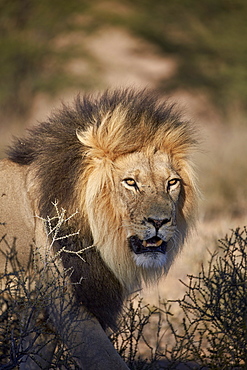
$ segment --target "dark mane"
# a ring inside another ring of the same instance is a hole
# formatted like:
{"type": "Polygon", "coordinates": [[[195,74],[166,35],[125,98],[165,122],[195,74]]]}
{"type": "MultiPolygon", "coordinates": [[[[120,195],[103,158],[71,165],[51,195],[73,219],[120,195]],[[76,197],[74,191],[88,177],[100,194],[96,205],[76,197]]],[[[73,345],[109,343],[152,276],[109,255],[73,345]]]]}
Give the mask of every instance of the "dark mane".
{"type": "Polygon", "coordinates": [[[71,204],[75,205],[73,211],[76,211],[76,200],[73,193],[79,173],[83,172],[83,155],[84,147],[77,137],[77,132],[85,131],[90,125],[100,126],[102,119],[116,110],[120,105],[126,113],[126,132],[138,130],[140,119],[144,117],[146,121],[151,126],[151,130],[156,130],[167,121],[172,122],[175,127],[183,124],[171,105],[157,103],[159,97],[147,90],[136,92],[130,89],[123,89],[125,90],[107,91],[101,95],[94,97],[89,95],[83,97],[77,96],[73,105],[71,106],[63,104],[61,109],[53,113],[47,121],[40,124],[28,131],[28,135],[24,138],[15,140],[14,144],[8,151],[8,158],[21,165],[29,165],[33,164],[37,174],[42,192],[40,203],[40,207],[41,215],[45,217],[53,211],[52,203],[58,200],[60,206],[66,209],[71,209],[71,204]]]}

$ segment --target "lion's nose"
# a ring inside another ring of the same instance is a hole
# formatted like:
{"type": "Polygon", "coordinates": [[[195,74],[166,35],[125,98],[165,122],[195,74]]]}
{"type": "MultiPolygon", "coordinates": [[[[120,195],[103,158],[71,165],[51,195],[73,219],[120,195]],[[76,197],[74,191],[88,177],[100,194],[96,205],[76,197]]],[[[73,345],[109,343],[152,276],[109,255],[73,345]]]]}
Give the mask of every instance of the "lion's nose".
{"type": "Polygon", "coordinates": [[[146,220],[153,225],[156,229],[157,230],[162,226],[170,222],[171,220],[171,218],[158,219],[150,218],[150,217],[146,220]]]}

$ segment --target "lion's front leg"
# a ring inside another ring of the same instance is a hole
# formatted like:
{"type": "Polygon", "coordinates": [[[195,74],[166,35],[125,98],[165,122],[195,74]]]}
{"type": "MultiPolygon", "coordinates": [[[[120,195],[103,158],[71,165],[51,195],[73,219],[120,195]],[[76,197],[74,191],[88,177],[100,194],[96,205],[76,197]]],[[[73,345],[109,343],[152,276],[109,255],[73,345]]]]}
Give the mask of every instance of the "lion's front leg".
{"type": "MultiPolygon", "coordinates": [[[[49,318],[48,321],[53,327],[47,327],[47,321],[37,323],[33,320],[29,320],[29,324],[27,332],[21,343],[21,350],[23,356],[20,362],[20,370],[28,370],[49,369],[54,360],[53,357],[56,347],[60,341],[64,345],[71,356],[81,369],[86,370],[127,370],[128,368],[110,341],[96,318],[83,307],[73,303],[73,297],[68,293],[62,295],[61,291],[58,286],[56,290],[53,288],[50,292],[50,300],[47,309],[49,318]]],[[[26,319],[26,311],[24,314],[26,319]]]]}
{"type": "Polygon", "coordinates": [[[53,357],[55,349],[57,345],[57,340],[53,339],[50,334],[40,334],[38,338],[35,341],[35,333],[25,337],[22,341],[22,348],[23,352],[27,352],[28,354],[23,356],[20,363],[19,370],[32,370],[49,369],[52,362],[53,357]]]}
{"type": "Polygon", "coordinates": [[[50,306],[50,316],[60,337],[70,352],[73,358],[82,369],[87,370],[117,370],[126,370],[129,369],[117,352],[99,323],[97,319],[87,312],[83,306],[77,307],[67,303],[65,308],[64,303],[57,299],[55,304],[54,300],[51,308],[50,306]]]}
{"type": "MultiPolygon", "coordinates": [[[[52,255],[49,251],[49,242],[48,245],[48,259],[41,273],[41,278],[39,283],[45,291],[45,303],[48,315],[48,322],[52,324],[55,332],[79,367],[85,370],[127,370],[128,368],[112,344],[96,317],[91,313],[76,299],[73,287],[70,279],[71,269],[65,270],[61,263],[60,259],[52,260],[52,255]]],[[[37,245],[40,245],[44,239],[43,227],[42,223],[37,223],[36,234],[37,245]]],[[[45,262],[45,254],[41,257],[45,262]]],[[[38,282],[35,287],[39,287],[38,282]]]]}

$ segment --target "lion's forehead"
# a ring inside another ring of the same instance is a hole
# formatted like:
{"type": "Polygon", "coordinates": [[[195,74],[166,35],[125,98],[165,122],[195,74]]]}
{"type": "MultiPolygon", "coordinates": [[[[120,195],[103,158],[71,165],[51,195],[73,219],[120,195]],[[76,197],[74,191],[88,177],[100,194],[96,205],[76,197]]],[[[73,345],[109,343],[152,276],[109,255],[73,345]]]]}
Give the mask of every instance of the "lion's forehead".
{"type": "Polygon", "coordinates": [[[168,156],[164,153],[156,153],[153,155],[148,155],[145,153],[139,152],[137,153],[132,153],[121,157],[116,160],[116,167],[118,175],[124,179],[128,177],[134,177],[138,181],[145,183],[150,183],[154,182],[158,183],[166,180],[177,173],[172,166],[168,156]]]}

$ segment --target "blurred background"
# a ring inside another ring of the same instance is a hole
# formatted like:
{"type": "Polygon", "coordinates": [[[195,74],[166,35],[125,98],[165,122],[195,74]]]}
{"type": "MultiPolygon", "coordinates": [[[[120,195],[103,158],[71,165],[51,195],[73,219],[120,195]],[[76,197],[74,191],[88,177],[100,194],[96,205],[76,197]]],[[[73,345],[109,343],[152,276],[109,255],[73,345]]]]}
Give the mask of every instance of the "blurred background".
{"type": "MultiPolygon", "coordinates": [[[[198,127],[202,137],[202,152],[196,157],[202,193],[197,230],[181,255],[169,276],[170,280],[186,277],[187,273],[192,273],[207,257],[208,250],[212,250],[217,243],[217,238],[221,238],[233,227],[246,225],[247,205],[247,6],[246,0],[114,0],[110,1],[96,0],[0,0],[0,157],[4,157],[4,150],[11,142],[12,135],[22,135],[25,129],[45,119],[51,110],[59,106],[61,101],[72,101],[74,96],[79,93],[100,91],[106,88],[123,86],[155,88],[183,108],[186,118],[192,119],[198,127]]],[[[180,293],[173,287],[179,284],[162,284],[162,292],[172,298],[180,293]],[[172,287],[171,293],[167,287],[172,287]]]]}

